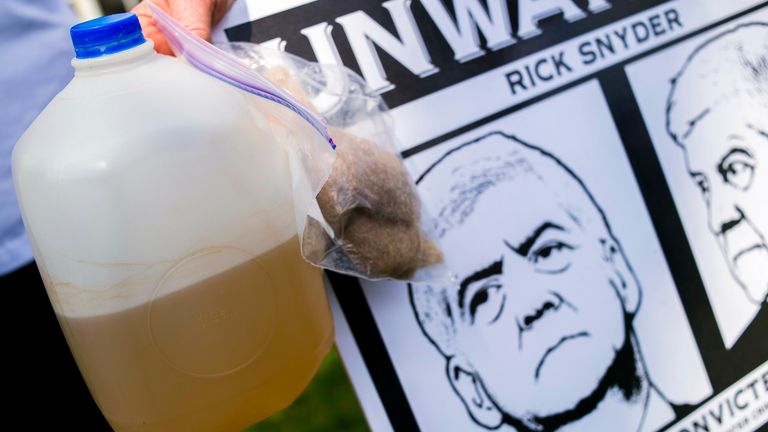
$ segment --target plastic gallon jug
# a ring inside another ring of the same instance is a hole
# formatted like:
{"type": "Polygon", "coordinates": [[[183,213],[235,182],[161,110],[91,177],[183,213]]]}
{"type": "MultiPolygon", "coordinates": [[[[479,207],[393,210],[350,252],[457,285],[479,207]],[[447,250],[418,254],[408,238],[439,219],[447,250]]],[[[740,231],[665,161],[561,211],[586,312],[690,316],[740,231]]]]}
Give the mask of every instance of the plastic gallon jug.
{"type": "Polygon", "coordinates": [[[304,390],[333,341],[332,322],[319,271],[302,260],[297,240],[288,159],[265,115],[247,101],[251,96],[174,59],[156,54],[151,41],[145,41],[136,16],[122,13],[73,26],[75,78],[47,107],[19,141],[13,155],[13,175],[24,220],[49,296],[72,351],[95,400],[112,426],[119,431],[205,431],[238,430],[288,405],[304,390]]]}

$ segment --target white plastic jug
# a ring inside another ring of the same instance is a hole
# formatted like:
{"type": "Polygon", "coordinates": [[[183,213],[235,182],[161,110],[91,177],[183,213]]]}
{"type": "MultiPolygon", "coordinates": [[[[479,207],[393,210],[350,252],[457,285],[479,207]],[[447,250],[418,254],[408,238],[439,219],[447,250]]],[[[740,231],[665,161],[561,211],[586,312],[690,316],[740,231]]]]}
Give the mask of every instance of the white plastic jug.
{"type": "Polygon", "coordinates": [[[73,26],[75,77],[38,117],[18,143],[13,153],[13,175],[23,218],[53,306],[90,391],[111,425],[118,431],[193,431],[238,430],[288,405],[305,388],[333,341],[332,323],[319,270],[302,261],[297,240],[287,157],[266,116],[246,100],[251,96],[175,60],[155,53],[151,41],[145,41],[135,15],[117,14],[73,26]]]}

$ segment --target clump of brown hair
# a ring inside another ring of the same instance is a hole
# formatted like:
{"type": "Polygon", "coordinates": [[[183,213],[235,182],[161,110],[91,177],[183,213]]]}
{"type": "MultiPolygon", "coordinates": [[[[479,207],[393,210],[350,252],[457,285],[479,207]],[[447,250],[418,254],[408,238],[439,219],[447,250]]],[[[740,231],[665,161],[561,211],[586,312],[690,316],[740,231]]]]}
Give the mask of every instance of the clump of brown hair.
{"type": "Polygon", "coordinates": [[[325,219],[336,235],[337,241],[346,254],[367,275],[373,278],[383,278],[410,279],[418,269],[442,262],[442,254],[435,244],[422,231],[420,225],[420,201],[399,158],[371,142],[336,128],[330,128],[329,132],[337,146],[336,159],[330,177],[316,198],[325,219]]]}
{"type": "MultiPolygon", "coordinates": [[[[334,233],[334,240],[325,236],[320,225],[312,221],[306,226],[302,243],[305,256],[313,262],[323,262],[323,255],[337,246],[341,248],[347,257],[357,268],[359,273],[371,278],[409,279],[421,268],[440,263],[443,259],[442,253],[431,239],[424,234],[420,226],[420,201],[399,157],[369,141],[338,128],[329,128],[329,133],[336,145],[336,158],[329,178],[317,196],[317,201],[325,220],[334,233]]],[[[300,88],[287,69],[280,67],[272,67],[264,75],[283,88],[310,109],[314,108],[306,95],[300,88]]]]}

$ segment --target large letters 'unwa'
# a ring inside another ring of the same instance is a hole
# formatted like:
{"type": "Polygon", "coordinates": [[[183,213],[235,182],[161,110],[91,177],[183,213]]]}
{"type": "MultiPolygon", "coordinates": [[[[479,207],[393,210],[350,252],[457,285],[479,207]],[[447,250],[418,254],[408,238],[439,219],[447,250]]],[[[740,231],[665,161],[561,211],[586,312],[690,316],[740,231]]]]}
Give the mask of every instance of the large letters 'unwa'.
{"type": "MultiPolygon", "coordinates": [[[[452,50],[456,61],[465,62],[483,55],[485,51],[480,45],[480,32],[486,41],[486,49],[497,50],[524,39],[540,34],[539,21],[560,13],[568,23],[587,17],[587,13],[570,0],[517,0],[517,35],[513,34],[507,0],[451,0],[455,19],[449,14],[445,0],[419,0],[452,50]]],[[[411,0],[389,0],[381,5],[388,10],[396,31],[393,35],[363,11],[356,11],[339,17],[335,20],[343,29],[364,77],[372,88],[379,92],[391,90],[395,86],[388,80],[377,52],[377,48],[387,53],[412,73],[421,78],[438,72],[438,68],[433,64],[411,10],[411,0]]],[[[319,63],[342,64],[332,34],[333,25],[323,22],[303,29],[301,33],[308,39],[319,63]]],[[[588,0],[587,9],[594,14],[612,7],[608,0],[588,0]]],[[[266,43],[280,48],[284,45],[279,38],[266,43]]]]}

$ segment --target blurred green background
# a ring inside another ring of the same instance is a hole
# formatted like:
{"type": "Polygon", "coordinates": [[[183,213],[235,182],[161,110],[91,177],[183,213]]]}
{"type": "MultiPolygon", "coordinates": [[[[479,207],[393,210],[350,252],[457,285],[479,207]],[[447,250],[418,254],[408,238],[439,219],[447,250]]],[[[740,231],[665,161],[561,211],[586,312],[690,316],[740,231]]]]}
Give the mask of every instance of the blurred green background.
{"type": "Polygon", "coordinates": [[[257,424],[245,429],[243,432],[300,431],[369,431],[368,427],[336,348],[334,347],[324,360],[320,367],[318,372],[308,387],[292,405],[257,424]]]}

